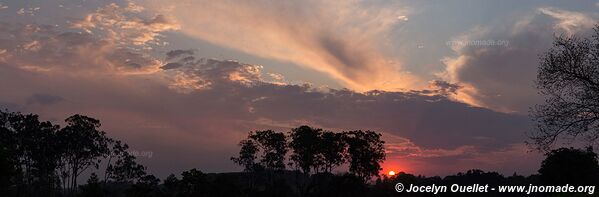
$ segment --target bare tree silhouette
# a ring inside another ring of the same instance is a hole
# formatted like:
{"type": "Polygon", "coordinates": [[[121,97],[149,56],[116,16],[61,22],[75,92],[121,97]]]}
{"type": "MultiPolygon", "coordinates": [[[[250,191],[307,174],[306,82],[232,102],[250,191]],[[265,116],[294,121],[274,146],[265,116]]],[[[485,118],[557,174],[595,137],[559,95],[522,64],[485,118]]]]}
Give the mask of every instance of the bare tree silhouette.
{"type": "Polygon", "coordinates": [[[589,142],[595,142],[599,137],[599,26],[594,29],[594,34],[590,39],[573,36],[560,36],[556,38],[553,47],[541,57],[536,84],[541,94],[546,96],[545,104],[534,106],[530,114],[536,123],[537,127],[536,131],[531,134],[531,144],[540,150],[549,151],[555,142],[562,140],[572,141],[581,138],[589,142]]]}

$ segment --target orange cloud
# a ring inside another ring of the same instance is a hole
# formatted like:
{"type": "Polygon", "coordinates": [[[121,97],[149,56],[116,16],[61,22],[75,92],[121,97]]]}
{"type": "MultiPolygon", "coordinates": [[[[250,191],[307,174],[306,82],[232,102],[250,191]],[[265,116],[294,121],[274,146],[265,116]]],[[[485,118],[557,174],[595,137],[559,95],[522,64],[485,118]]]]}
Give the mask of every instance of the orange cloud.
{"type": "Polygon", "coordinates": [[[262,57],[290,62],[326,73],[354,90],[365,91],[374,89],[387,90],[401,90],[417,88],[424,84],[416,77],[402,69],[397,60],[382,55],[381,45],[388,31],[397,21],[398,12],[405,12],[403,8],[396,6],[385,8],[378,7],[370,9],[359,1],[339,2],[328,1],[324,2],[316,1],[287,2],[279,1],[195,1],[187,0],[174,2],[150,1],[146,7],[151,8],[180,22],[182,32],[193,37],[262,57]]]}
{"type": "Polygon", "coordinates": [[[71,27],[82,29],[88,33],[101,33],[104,39],[109,40],[122,45],[135,45],[149,47],[145,44],[159,44],[159,37],[161,32],[178,29],[179,25],[170,19],[162,15],[156,15],[150,18],[144,18],[134,15],[144,10],[142,6],[130,3],[126,6],[120,6],[115,3],[112,3],[106,6],[98,8],[95,12],[88,14],[82,19],[73,23],[71,27]]]}

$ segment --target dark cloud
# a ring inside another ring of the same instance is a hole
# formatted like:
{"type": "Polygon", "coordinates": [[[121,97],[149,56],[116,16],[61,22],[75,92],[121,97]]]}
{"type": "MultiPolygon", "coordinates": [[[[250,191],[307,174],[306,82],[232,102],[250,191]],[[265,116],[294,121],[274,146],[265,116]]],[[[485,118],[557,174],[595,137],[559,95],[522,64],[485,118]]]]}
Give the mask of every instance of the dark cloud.
{"type": "Polygon", "coordinates": [[[430,82],[430,87],[431,85],[432,90],[436,90],[439,93],[445,95],[451,94],[455,94],[460,88],[463,88],[461,86],[457,84],[453,84],[446,81],[440,80],[434,80],[430,82]]]}
{"type": "Polygon", "coordinates": [[[29,98],[28,97],[26,102],[29,106],[29,104],[36,104],[49,105],[61,102],[65,100],[65,99],[59,96],[52,95],[48,94],[39,93],[31,95],[29,98]]]}
{"type": "Polygon", "coordinates": [[[161,67],[161,69],[164,69],[165,70],[178,68],[183,66],[184,65],[176,62],[170,62],[172,63],[168,63],[161,67]]]}
{"type": "MultiPolygon", "coordinates": [[[[296,121],[304,121],[330,128],[350,129],[354,128],[379,130],[410,139],[417,145],[427,148],[455,148],[466,145],[472,145],[480,148],[491,149],[522,142],[523,133],[529,129],[528,117],[524,116],[503,114],[486,109],[473,107],[453,101],[442,95],[437,94],[431,95],[421,91],[403,92],[393,92],[375,91],[364,93],[359,93],[348,90],[337,90],[319,91],[307,85],[280,85],[263,82],[260,77],[260,67],[232,61],[222,61],[211,59],[203,59],[201,63],[191,66],[182,66],[171,71],[180,71],[173,75],[182,75],[191,81],[172,88],[196,88],[186,94],[190,97],[195,106],[202,106],[211,109],[220,105],[237,106],[233,109],[223,108],[223,111],[232,110],[245,121],[256,121],[262,118],[277,123],[292,125],[296,121]],[[217,98],[219,105],[211,99],[217,98]],[[208,107],[204,103],[212,103],[208,107]]],[[[456,86],[447,83],[437,82],[440,87],[457,88],[456,86]]]]}
{"type": "MultiPolygon", "coordinates": [[[[32,92],[48,92],[68,98],[70,102],[60,102],[45,106],[26,105],[23,111],[38,113],[47,118],[61,120],[71,114],[80,113],[102,119],[104,129],[111,135],[123,139],[131,144],[134,149],[153,151],[153,158],[142,160],[152,171],[163,177],[170,173],[195,167],[210,171],[229,171],[237,168],[227,159],[237,151],[237,142],[251,130],[262,129],[275,129],[285,131],[302,123],[333,130],[370,129],[383,132],[390,149],[389,158],[395,158],[407,163],[425,162],[433,158],[449,163],[455,162],[474,167],[473,161],[485,162],[484,154],[499,154],[522,142],[528,126],[528,119],[522,116],[505,114],[452,101],[445,96],[422,91],[402,92],[373,91],[362,93],[341,89],[320,90],[308,85],[289,85],[268,83],[261,80],[261,67],[234,61],[225,61],[210,59],[199,59],[196,64],[170,69],[154,74],[124,77],[107,75],[72,75],[51,72],[39,74],[9,66],[0,66],[0,80],[19,84],[18,88],[0,82],[0,90],[11,95],[0,99],[2,103],[22,103],[21,96],[30,97],[32,92]],[[406,150],[398,152],[392,150],[406,150]]],[[[435,170],[419,169],[419,173],[443,172],[443,167],[437,166],[435,170]]],[[[506,158],[507,167],[513,162],[523,157],[506,158]]]]}
{"type": "Polygon", "coordinates": [[[522,18],[510,24],[479,28],[456,39],[461,46],[451,46],[458,55],[444,60],[447,66],[448,81],[465,87],[458,91],[458,97],[469,103],[505,112],[527,113],[530,107],[542,101],[542,99],[537,93],[534,82],[540,55],[550,48],[555,35],[567,35],[575,30],[581,30],[576,33],[583,33],[590,30],[589,18],[583,13],[565,11],[558,9],[539,9],[542,11],[530,17],[522,18]],[[493,41],[482,45],[484,41],[493,41]],[[589,27],[584,30],[578,27],[589,27]],[[539,15],[543,13],[549,16],[539,15]]]}
{"type": "Polygon", "coordinates": [[[22,110],[21,109],[18,104],[5,102],[0,102],[0,110],[18,111],[22,110]]]}
{"type": "Polygon", "coordinates": [[[194,55],[195,51],[193,50],[172,50],[166,53],[166,60],[172,60],[176,58],[178,58],[184,55],[187,56],[194,55]]]}
{"type": "Polygon", "coordinates": [[[166,53],[166,57],[165,60],[169,63],[167,63],[163,66],[160,68],[165,70],[177,68],[184,66],[184,65],[193,66],[200,64],[204,61],[202,60],[196,60],[195,55],[194,57],[195,51],[196,50],[171,50],[166,53]]]}

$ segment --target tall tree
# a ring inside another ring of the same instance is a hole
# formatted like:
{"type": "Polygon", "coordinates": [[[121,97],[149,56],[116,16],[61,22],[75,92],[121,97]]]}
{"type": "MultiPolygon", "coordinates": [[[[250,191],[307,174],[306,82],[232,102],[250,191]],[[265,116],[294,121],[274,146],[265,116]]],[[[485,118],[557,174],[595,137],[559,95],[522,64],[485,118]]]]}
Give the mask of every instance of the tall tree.
{"type": "Polygon", "coordinates": [[[77,114],[70,117],[65,120],[67,124],[66,126],[57,132],[57,134],[61,143],[62,151],[61,175],[63,179],[63,182],[68,183],[69,190],[73,193],[76,193],[77,189],[77,177],[88,168],[92,167],[97,169],[102,158],[108,157],[109,152],[108,143],[109,141],[104,132],[99,130],[100,125],[101,127],[100,121],[89,117],[77,114]]]}
{"type": "Polygon", "coordinates": [[[326,131],[321,134],[321,138],[319,147],[319,151],[322,156],[323,168],[323,172],[332,172],[333,168],[342,164],[347,153],[346,150],[347,145],[343,140],[343,133],[337,133],[329,131],[326,131]]]}
{"type": "Polygon", "coordinates": [[[256,141],[258,145],[262,150],[262,157],[260,161],[265,168],[269,170],[273,170],[277,171],[285,169],[285,156],[288,150],[287,140],[285,134],[280,132],[276,132],[272,130],[266,130],[264,131],[256,131],[249,134],[249,139],[256,141]]]}
{"type": "Polygon", "coordinates": [[[30,162],[31,177],[35,177],[34,181],[36,192],[43,192],[52,195],[58,184],[55,172],[58,166],[60,158],[60,150],[56,133],[59,127],[49,122],[40,122],[37,115],[24,115],[24,122],[28,125],[20,133],[25,135],[21,137],[24,139],[23,146],[25,151],[25,155],[31,163],[30,162]]]}
{"type": "Polygon", "coordinates": [[[378,176],[379,171],[382,170],[380,163],[385,160],[385,156],[384,141],[380,140],[381,134],[371,131],[364,131],[359,130],[346,132],[344,137],[348,147],[348,155],[350,164],[349,169],[350,172],[359,177],[364,181],[368,181],[372,176],[378,176]]]}
{"type": "Polygon", "coordinates": [[[320,154],[323,147],[321,141],[321,137],[322,129],[318,129],[303,125],[297,128],[293,128],[290,134],[291,140],[289,146],[293,152],[290,157],[290,160],[304,172],[302,173],[310,174],[311,169],[318,171],[320,166],[323,162],[322,155],[320,154]]]}
{"type": "Polygon", "coordinates": [[[13,167],[15,166],[9,158],[10,158],[10,156],[8,152],[8,149],[4,147],[4,146],[1,142],[0,145],[0,196],[14,196],[12,185],[14,184],[14,177],[16,174],[16,169],[13,167]]]}
{"type": "Polygon", "coordinates": [[[3,176],[0,176],[0,195],[5,196],[16,195],[16,188],[12,185],[16,185],[18,182],[17,177],[20,173],[20,170],[17,166],[19,159],[17,152],[16,135],[14,131],[11,126],[11,122],[10,120],[13,113],[7,112],[9,111],[0,110],[0,174],[3,176]]]}
{"type": "MultiPolygon", "coordinates": [[[[64,196],[78,194],[77,178],[82,172],[91,167],[98,168],[101,161],[110,155],[105,177],[120,183],[139,183],[140,180],[149,183],[153,180],[151,176],[145,176],[145,167],[137,163],[134,156],[128,152],[128,145],[122,143],[106,137],[104,132],[99,130],[100,122],[95,119],[79,115],[75,115],[66,119],[67,126],[62,128],[49,122],[40,121],[37,115],[31,114],[26,115],[16,112],[9,112],[0,110],[0,159],[0,168],[2,172],[0,196],[3,196],[5,191],[18,196],[37,196],[41,194],[52,196],[58,194],[57,189],[62,181],[64,196]]],[[[96,174],[91,180],[98,182],[96,174]]],[[[99,188],[102,184],[96,184],[99,188]]]]}
{"type": "Polygon", "coordinates": [[[108,158],[107,167],[105,173],[105,183],[106,179],[110,179],[116,182],[123,183],[132,183],[137,181],[146,175],[146,167],[136,162],[136,157],[130,153],[128,151],[129,146],[117,140],[113,144],[110,155],[108,158]],[[114,160],[114,162],[111,161],[114,160]]]}
{"type": "Polygon", "coordinates": [[[244,171],[249,172],[254,172],[258,164],[256,164],[257,154],[259,150],[257,145],[256,142],[250,139],[245,139],[240,142],[239,145],[241,148],[238,157],[231,157],[231,160],[235,163],[244,167],[244,171]]]}
{"type": "Polygon", "coordinates": [[[7,155],[6,161],[12,165],[14,170],[12,179],[17,186],[18,190],[26,189],[25,193],[45,193],[52,196],[57,183],[55,171],[58,165],[59,155],[56,139],[56,132],[59,127],[49,122],[41,122],[37,115],[31,114],[25,115],[18,113],[0,111],[0,143],[7,155]]]}
{"type": "Polygon", "coordinates": [[[581,38],[574,36],[567,37],[563,36],[557,37],[552,48],[541,57],[536,83],[540,93],[546,97],[545,103],[534,107],[531,114],[538,128],[531,135],[532,144],[541,150],[549,150],[554,143],[563,139],[571,140],[581,138],[590,142],[596,141],[599,137],[599,27],[595,27],[592,38],[581,38]]]}

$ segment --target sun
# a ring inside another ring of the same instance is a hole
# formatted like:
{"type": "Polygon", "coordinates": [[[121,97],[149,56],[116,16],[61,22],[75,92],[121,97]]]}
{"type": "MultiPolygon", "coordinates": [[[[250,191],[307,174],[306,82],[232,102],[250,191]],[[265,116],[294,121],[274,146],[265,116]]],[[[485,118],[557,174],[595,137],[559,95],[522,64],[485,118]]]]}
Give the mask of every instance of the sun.
{"type": "Polygon", "coordinates": [[[387,173],[391,176],[394,176],[396,173],[394,171],[390,171],[387,173]]]}

